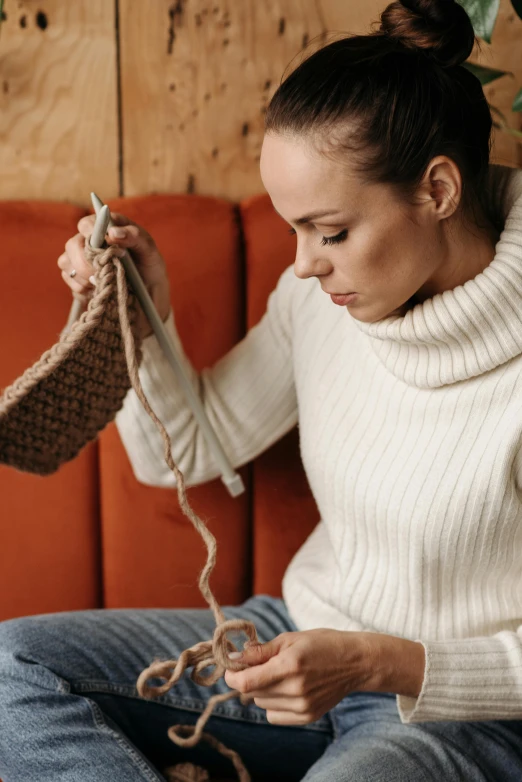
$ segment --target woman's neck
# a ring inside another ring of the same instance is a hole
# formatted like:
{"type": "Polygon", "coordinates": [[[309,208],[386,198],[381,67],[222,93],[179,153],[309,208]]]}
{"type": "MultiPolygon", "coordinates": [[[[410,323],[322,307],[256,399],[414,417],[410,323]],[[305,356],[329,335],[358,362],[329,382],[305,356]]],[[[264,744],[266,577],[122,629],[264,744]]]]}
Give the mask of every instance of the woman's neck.
{"type": "Polygon", "coordinates": [[[494,258],[496,245],[500,237],[500,231],[489,221],[485,221],[480,228],[461,225],[456,231],[452,226],[448,246],[449,250],[445,261],[437,270],[404,305],[393,313],[403,316],[408,310],[434,296],[447,290],[452,290],[474,278],[484,271],[494,258]]]}

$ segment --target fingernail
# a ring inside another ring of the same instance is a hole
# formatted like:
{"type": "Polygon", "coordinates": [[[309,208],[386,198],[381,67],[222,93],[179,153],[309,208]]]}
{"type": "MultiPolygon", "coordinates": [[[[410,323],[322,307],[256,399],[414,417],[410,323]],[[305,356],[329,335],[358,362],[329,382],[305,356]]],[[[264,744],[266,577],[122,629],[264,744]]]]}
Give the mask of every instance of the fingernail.
{"type": "Polygon", "coordinates": [[[125,238],[127,234],[126,230],[122,228],[111,228],[109,231],[109,235],[113,238],[125,238]]]}
{"type": "Polygon", "coordinates": [[[94,275],[91,275],[89,278],[89,283],[90,281],[92,285],[94,285],[96,284],[95,280],[94,275]]]}
{"type": "Polygon", "coordinates": [[[242,655],[242,653],[240,652],[232,652],[228,655],[230,659],[234,660],[238,660],[242,655]]]}

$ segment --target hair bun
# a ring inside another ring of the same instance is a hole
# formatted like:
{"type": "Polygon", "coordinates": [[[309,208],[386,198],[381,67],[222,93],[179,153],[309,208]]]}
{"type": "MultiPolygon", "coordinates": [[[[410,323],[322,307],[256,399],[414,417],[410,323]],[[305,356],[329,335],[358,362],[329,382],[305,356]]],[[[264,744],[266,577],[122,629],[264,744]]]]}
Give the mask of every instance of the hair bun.
{"type": "Polygon", "coordinates": [[[406,49],[423,50],[442,66],[447,67],[461,64],[468,58],[472,51],[475,40],[475,36],[471,20],[462,6],[455,0],[403,0],[399,2],[391,2],[380,16],[381,24],[380,31],[391,39],[399,41],[406,49]]]}

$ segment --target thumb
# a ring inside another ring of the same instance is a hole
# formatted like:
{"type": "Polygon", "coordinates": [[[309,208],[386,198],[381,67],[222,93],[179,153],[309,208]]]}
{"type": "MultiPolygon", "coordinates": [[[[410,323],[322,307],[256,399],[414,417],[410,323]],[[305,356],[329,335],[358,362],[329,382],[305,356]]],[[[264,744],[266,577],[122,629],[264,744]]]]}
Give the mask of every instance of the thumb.
{"type": "Polygon", "coordinates": [[[126,224],[109,228],[106,239],[108,245],[116,245],[131,251],[134,260],[145,267],[156,266],[156,265],[163,266],[162,259],[152,237],[144,229],[134,224],[126,224]]]}
{"type": "Polygon", "coordinates": [[[262,643],[249,641],[245,643],[243,652],[230,653],[229,657],[243,664],[250,666],[259,665],[266,662],[280,651],[280,644],[279,636],[265,643],[262,643]]]}

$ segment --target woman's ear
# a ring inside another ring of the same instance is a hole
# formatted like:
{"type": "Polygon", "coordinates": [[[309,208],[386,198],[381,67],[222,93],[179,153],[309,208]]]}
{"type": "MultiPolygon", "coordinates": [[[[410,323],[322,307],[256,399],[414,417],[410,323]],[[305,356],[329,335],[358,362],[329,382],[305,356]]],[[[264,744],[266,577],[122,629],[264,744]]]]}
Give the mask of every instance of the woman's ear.
{"type": "Polygon", "coordinates": [[[445,219],[454,214],[458,208],[462,195],[462,178],[458,166],[448,156],[437,156],[430,161],[422,181],[419,187],[424,203],[429,203],[435,217],[439,219],[445,219]]]}

